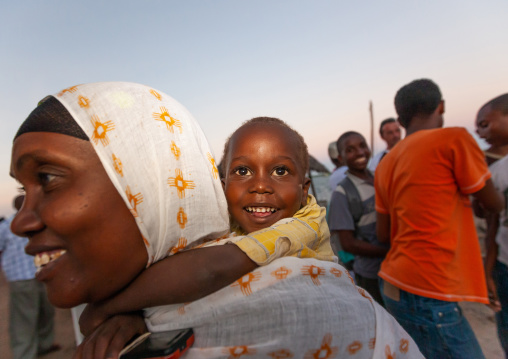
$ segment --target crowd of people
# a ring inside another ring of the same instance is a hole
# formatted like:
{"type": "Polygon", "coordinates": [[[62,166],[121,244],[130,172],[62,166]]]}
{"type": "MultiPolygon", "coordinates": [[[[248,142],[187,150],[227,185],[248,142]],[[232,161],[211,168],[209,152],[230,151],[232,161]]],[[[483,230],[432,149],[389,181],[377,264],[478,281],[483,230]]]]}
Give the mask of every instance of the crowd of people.
{"type": "MultiPolygon", "coordinates": [[[[349,130],[329,147],[337,168],[329,178],[333,193],[327,213],[309,193],[308,150],[303,137],[279,118],[257,117],[242,124],[226,141],[219,171],[204,136],[191,114],[170,96],[147,86],[128,83],[101,83],[73,86],[43,100],[22,124],[14,140],[10,174],[24,187],[23,203],[10,224],[13,233],[25,239],[26,252],[35,257],[37,283],[44,283],[50,303],[66,309],[87,302],[79,323],[85,338],[76,351],[75,358],[116,358],[129,340],[143,333],[193,328],[196,342],[185,351],[188,358],[237,358],[241,357],[294,358],[404,358],[483,358],[483,353],[457,303],[464,300],[488,303],[497,311],[500,338],[506,334],[506,269],[508,249],[502,243],[507,214],[497,215],[504,207],[507,181],[502,159],[489,171],[482,151],[465,129],[443,127],[444,102],[438,86],[429,80],[417,80],[399,89],[394,100],[398,118],[382,121],[379,133],[388,145],[385,151],[373,157],[363,135],[349,130]],[[488,255],[484,272],[478,240],[474,232],[470,195],[488,223],[488,255]],[[403,141],[399,124],[407,131],[403,141]],[[350,271],[338,264],[336,254],[350,271]]],[[[488,102],[478,113],[478,133],[493,145],[492,154],[508,144],[508,102],[505,95],[488,102]]],[[[55,347],[51,335],[38,346],[40,351],[55,347]]]]}
{"type": "Polygon", "coordinates": [[[508,93],[487,102],[477,113],[476,124],[478,134],[492,146],[484,153],[470,134],[464,128],[443,128],[445,107],[439,87],[430,80],[421,78],[403,86],[395,96],[395,109],[399,120],[387,119],[380,124],[380,135],[387,144],[387,148],[369,160],[371,153],[363,136],[356,132],[345,132],[335,143],[338,152],[329,151],[331,157],[336,157],[338,165],[330,177],[330,186],[335,187],[331,198],[328,217],[332,238],[339,242],[336,246],[343,252],[341,256],[354,271],[356,282],[365,289],[394,316],[415,341],[425,357],[482,358],[483,354],[472,330],[457,304],[462,300],[489,304],[496,312],[499,338],[504,351],[508,354],[506,266],[508,259],[502,248],[508,244],[506,214],[507,177],[506,158],[508,151],[508,93]],[[484,264],[473,218],[472,201],[480,216],[487,218],[487,252],[484,264]],[[399,124],[405,129],[406,137],[402,141],[399,124]]]}

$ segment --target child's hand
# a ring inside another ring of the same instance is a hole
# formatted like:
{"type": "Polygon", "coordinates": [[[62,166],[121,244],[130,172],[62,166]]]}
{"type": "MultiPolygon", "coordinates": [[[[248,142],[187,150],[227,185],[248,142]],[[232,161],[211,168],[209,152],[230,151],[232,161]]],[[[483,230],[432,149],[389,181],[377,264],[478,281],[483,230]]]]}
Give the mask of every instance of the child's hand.
{"type": "Polygon", "coordinates": [[[103,305],[99,304],[87,304],[79,319],[79,324],[81,333],[86,337],[90,335],[102,324],[111,316],[105,312],[103,305]]]}
{"type": "Polygon", "coordinates": [[[114,316],[106,321],[101,325],[79,345],[74,355],[73,359],[104,359],[106,358],[117,359],[121,351],[129,341],[135,336],[147,332],[147,329],[143,318],[141,314],[125,314],[114,316]]]}

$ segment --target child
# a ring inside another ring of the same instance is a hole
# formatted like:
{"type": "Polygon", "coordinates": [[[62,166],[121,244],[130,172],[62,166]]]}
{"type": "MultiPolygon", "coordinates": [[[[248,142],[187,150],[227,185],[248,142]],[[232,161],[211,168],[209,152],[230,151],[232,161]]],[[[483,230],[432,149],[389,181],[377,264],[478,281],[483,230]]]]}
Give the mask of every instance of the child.
{"type": "Polygon", "coordinates": [[[308,164],[308,149],[302,137],[281,120],[267,117],[259,117],[246,122],[232,134],[225,144],[223,159],[223,185],[235,232],[240,233],[255,232],[245,236],[233,237],[223,240],[228,244],[185,251],[160,261],[144,271],[132,284],[112,298],[98,305],[88,305],[80,319],[81,330],[87,336],[107,318],[116,314],[125,313],[160,305],[189,302],[199,299],[224,287],[261,265],[267,264],[277,258],[285,256],[310,257],[336,262],[329,241],[329,231],[325,219],[325,210],[318,206],[314,198],[308,194],[310,180],[305,176],[308,164]],[[188,271],[182,271],[181,267],[188,267],[188,271]]]}
{"type": "MultiPolygon", "coordinates": [[[[504,209],[499,216],[491,214],[488,219],[487,243],[486,274],[490,305],[497,311],[496,318],[499,339],[505,353],[508,357],[508,234],[508,224],[506,204],[504,209]]],[[[486,139],[492,146],[503,147],[508,146],[508,94],[504,94],[488,102],[478,111],[477,122],[481,137],[486,139]]],[[[506,156],[490,166],[493,182],[497,189],[504,194],[506,203],[508,195],[508,157],[506,156]]]]}
{"type": "Polygon", "coordinates": [[[342,248],[346,251],[355,255],[353,268],[357,285],[367,290],[379,304],[384,305],[379,289],[377,271],[390,246],[382,244],[377,240],[376,231],[376,220],[374,202],[374,196],[373,175],[367,168],[368,161],[371,153],[363,136],[357,132],[349,131],[340,136],[337,142],[339,157],[347,166],[346,178],[340,182],[337,188],[332,195],[330,206],[329,220],[331,232],[338,234],[342,248]],[[361,211],[356,215],[351,205],[351,196],[356,195],[361,203],[361,211]]]}

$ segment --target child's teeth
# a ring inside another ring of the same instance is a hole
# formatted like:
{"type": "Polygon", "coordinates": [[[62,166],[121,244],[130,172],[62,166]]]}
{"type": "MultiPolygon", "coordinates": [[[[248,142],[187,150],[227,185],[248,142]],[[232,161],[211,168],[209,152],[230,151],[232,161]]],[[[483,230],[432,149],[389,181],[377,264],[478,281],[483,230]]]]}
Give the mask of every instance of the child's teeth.
{"type": "Polygon", "coordinates": [[[246,207],[247,211],[252,212],[261,213],[272,212],[272,213],[276,211],[276,209],[275,208],[265,207],[246,207]]]}

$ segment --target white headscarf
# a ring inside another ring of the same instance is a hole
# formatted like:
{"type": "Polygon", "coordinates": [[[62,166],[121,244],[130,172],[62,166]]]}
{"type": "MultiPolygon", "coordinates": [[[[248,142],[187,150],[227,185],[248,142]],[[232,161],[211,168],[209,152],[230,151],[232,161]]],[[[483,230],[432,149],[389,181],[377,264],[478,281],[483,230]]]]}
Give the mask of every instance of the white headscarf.
{"type": "Polygon", "coordinates": [[[202,130],[189,112],[178,102],[164,93],[140,84],[120,82],[104,82],[79,85],[68,88],[55,95],[88,136],[109,177],[131,211],[144,238],[149,257],[148,265],[178,251],[201,243],[205,240],[218,238],[227,233],[229,226],[227,207],[214,158],[202,130]]]}

